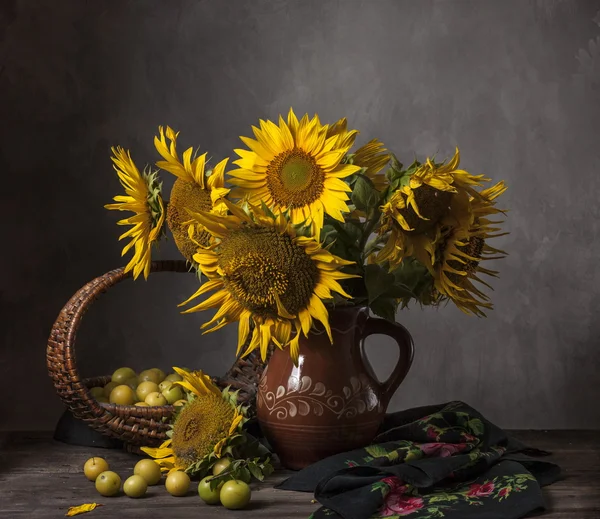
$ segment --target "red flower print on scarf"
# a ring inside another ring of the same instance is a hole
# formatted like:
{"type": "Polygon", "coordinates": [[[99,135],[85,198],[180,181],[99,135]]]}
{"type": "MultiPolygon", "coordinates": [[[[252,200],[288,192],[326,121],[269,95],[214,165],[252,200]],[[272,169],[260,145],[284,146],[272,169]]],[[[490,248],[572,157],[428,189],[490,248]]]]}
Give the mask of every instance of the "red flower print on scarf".
{"type": "Polygon", "coordinates": [[[492,482],[488,482],[481,485],[475,484],[470,485],[469,490],[467,493],[467,496],[472,497],[486,497],[492,494],[494,489],[494,485],[492,482]]]}
{"type": "Polygon", "coordinates": [[[404,494],[407,490],[408,486],[404,484],[402,480],[395,476],[388,476],[390,477],[382,478],[382,482],[389,486],[390,488],[388,495],[393,493],[396,494],[404,494]]]}
{"type": "Polygon", "coordinates": [[[478,438],[477,437],[465,432],[461,433],[461,435],[466,442],[471,442],[476,443],[478,442],[478,438]]]}
{"type": "Polygon", "coordinates": [[[508,487],[502,488],[499,492],[498,494],[499,498],[504,498],[508,496],[510,494],[511,488],[509,485],[508,487]]]}
{"type": "Polygon", "coordinates": [[[465,444],[457,444],[435,443],[420,444],[420,448],[425,455],[429,456],[448,457],[463,450],[467,447],[465,444]]]}
{"type": "Polygon", "coordinates": [[[385,502],[380,511],[380,515],[385,517],[397,515],[403,516],[408,515],[423,507],[423,500],[419,497],[412,497],[405,495],[409,487],[401,480],[393,475],[382,479],[383,482],[391,488],[385,498],[385,502]]]}
{"type": "Polygon", "coordinates": [[[429,426],[426,430],[426,433],[429,438],[433,439],[437,439],[438,437],[438,435],[434,427],[433,426],[429,426]]]}
{"type": "Polygon", "coordinates": [[[393,493],[388,494],[388,495],[380,513],[384,517],[397,515],[404,516],[411,514],[423,507],[423,499],[419,497],[407,497],[393,493]]]}

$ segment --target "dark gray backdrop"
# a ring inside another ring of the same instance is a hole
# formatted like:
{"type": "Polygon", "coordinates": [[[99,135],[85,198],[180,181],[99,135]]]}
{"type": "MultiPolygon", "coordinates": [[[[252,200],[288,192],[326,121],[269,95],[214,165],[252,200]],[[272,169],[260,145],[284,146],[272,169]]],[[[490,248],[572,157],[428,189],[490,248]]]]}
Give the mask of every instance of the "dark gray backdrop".
{"type": "MultiPolygon", "coordinates": [[[[414,334],[417,351],[414,367],[391,403],[391,409],[463,398],[504,427],[561,428],[600,427],[600,362],[598,310],[600,303],[598,196],[600,184],[600,2],[547,0],[445,1],[243,1],[3,0],[0,5],[0,168],[2,172],[1,365],[0,429],[52,428],[62,409],[45,372],[45,342],[54,317],[73,292],[93,277],[122,264],[116,218],[102,207],[121,189],[109,162],[110,145],[130,147],[138,163],[156,160],[152,139],[158,124],[170,124],[180,131],[184,145],[199,145],[218,158],[228,155],[259,117],[273,118],[293,106],[298,113],[317,111],[326,122],[345,115],[361,133],[360,141],[380,137],[405,161],[431,154],[446,156],[459,144],[467,170],[506,180],[510,188],[502,202],[510,211],[507,227],[511,234],[496,241],[511,256],[495,265],[502,271],[493,297],[497,308],[487,320],[465,317],[451,305],[438,311],[413,309],[397,316],[414,334]]],[[[115,366],[190,365],[218,374],[233,362],[235,326],[201,338],[201,315],[180,316],[175,305],[197,288],[192,275],[160,274],[145,282],[122,284],[94,306],[86,318],[78,342],[78,362],[84,375],[109,373],[115,366]]],[[[383,376],[396,355],[389,342],[373,337],[369,345],[377,369],[383,376]]],[[[171,242],[162,246],[158,258],[178,258],[171,242]]]]}

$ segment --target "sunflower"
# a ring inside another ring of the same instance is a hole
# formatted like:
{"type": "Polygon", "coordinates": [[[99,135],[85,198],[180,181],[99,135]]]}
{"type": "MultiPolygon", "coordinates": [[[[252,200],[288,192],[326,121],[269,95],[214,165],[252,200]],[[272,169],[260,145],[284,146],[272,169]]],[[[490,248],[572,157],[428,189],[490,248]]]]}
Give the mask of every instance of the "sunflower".
{"type": "Polygon", "coordinates": [[[340,268],[354,263],[335,256],[323,248],[314,238],[298,235],[296,229],[282,212],[275,216],[266,209],[250,206],[248,213],[226,200],[231,216],[221,216],[203,212],[194,213],[193,217],[215,238],[215,243],[207,248],[198,250],[194,259],[208,279],[183,305],[203,294],[216,290],[208,299],[184,312],[188,313],[214,308],[220,308],[211,320],[203,325],[207,333],[218,329],[233,321],[239,321],[238,355],[252,330],[252,336],[244,355],[258,348],[264,361],[271,339],[281,349],[289,344],[291,358],[297,363],[300,331],[306,336],[313,325],[313,319],[319,321],[332,339],[327,310],[322,301],[333,299],[333,292],[350,298],[337,281],[357,276],[341,272],[340,268]]]}
{"type": "Polygon", "coordinates": [[[188,261],[193,262],[193,257],[199,245],[208,245],[210,238],[209,234],[200,226],[192,222],[186,210],[196,211],[200,210],[218,213],[226,212],[226,208],[218,201],[230,192],[224,185],[224,172],[228,159],[223,160],[217,164],[207,178],[206,163],[206,153],[192,159],[193,149],[191,147],[184,151],[181,160],[176,147],[177,133],[167,126],[166,133],[163,127],[159,127],[159,136],[155,136],[154,143],[158,152],[165,160],[157,162],[157,166],[171,173],[177,177],[172,189],[167,210],[167,223],[173,235],[176,245],[181,253],[188,261]]]}
{"type": "Polygon", "coordinates": [[[250,203],[256,205],[263,202],[275,212],[289,211],[292,224],[310,224],[314,235],[318,236],[323,223],[325,213],[339,221],[345,221],[342,213],[350,211],[346,203],[351,188],[342,180],[360,170],[359,166],[341,162],[353,144],[357,131],[347,131],[345,118],[331,127],[322,125],[316,115],[311,119],[306,115],[299,121],[291,108],[286,121],[280,116],[278,125],[270,121],[259,120],[260,128],[252,127],[256,139],[240,137],[250,150],[240,149],[234,150],[241,158],[233,162],[240,167],[231,171],[231,184],[238,187],[232,194],[240,198],[247,197],[250,203]]]}
{"type": "Polygon", "coordinates": [[[362,168],[365,168],[364,174],[372,181],[375,188],[380,191],[384,190],[388,183],[385,175],[379,174],[389,161],[390,157],[383,143],[377,139],[373,139],[358,149],[352,156],[352,164],[357,165],[362,168]]]}
{"type": "Polygon", "coordinates": [[[175,383],[190,391],[194,396],[178,413],[169,433],[170,437],[157,448],[142,447],[141,450],[155,459],[163,471],[170,472],[180,470],[194,473],[209,466],[211,462],[221,457],[228,444],[241,434],[242,426],[245,421],[244,410],[238,406],[235,393],[230,393],[227,389],[220,391],[202,371],[190,372],[174,367],[174,371],[184,379],[175,383]]]}
{"type": "Polygon", "coordinates": [[[402,192],[398,191],[394,193],[388,202],[381,207],[382,214],[381,218],[382,222],[379,232],[382,236],[390,232],[384,246],[375,258],[378,263],[388,262],[391,270],[399,266],[404,258],[412,256],[424,264],[431,264],[431,258],[434,254],[436,240],[439,239],[439,226],[443,220],[453,221],[455,226],[468,225],[470,216],[469,207],[469,195],[463,190],[455,194],[443,191],[434,190],[428,186],[423,186],[415,191],[415,198],[421,201],[421,193],[428,193],[427,205],[421,204],[423,211],[430,215],[437,214],[435,220],[436,228],[429,225],[418,232],[414,229],[405,229],[407,222],[415,213],[407,207],[406,198],[402,192]]]}
{"type": "Polygon", "coordinates": [[[498,272],[481,267],[482,260],[503,258],[507,254],[503,251],[492,247],[486,243],[488,239],[504,235],[496,225],[503,222],[491,220],[490,216],[504,212],[494,206],[494,200],[507,190],[503,182],[497,184],[480,192],[478,197],[472,197],[470,201],[470,220],[467,225],[451,225],[442,229],[430,262],[426,265],[435,279],[435,287],[440,296],[450,298],[464,313],[485,316],[483,309],[493,309],[488,296],[482,292],[474,285],[473,280],[491,289],[490,285],[480,279],[479,274],[497,277],[498,272]]]}
{"type": "Polygon", "coordinates": [[[164,204],[161,195],[161,185],[158,181],[156,172],[140,172],[133,161],[129,152],[120,147],[111,148],[113,155],[112,160],[120,181],[125,190],[126,195],[117,195],[112,199],[117,203],[104,205],[105,209],[134,212],[134,216],[120,220],[118,225],[129,225],[133,227],[120,236],[119,240],[130,237],[131,241],[123,248],[122,255],[126,254],[133,246],[135,253],[125,268],[125,272],[133,271],[134,280],[143,272],[145,280],[150,273],[152,244],[159,239],[162,233],[165,216],[164,204]]]}
{"type": "Polygon", "coordinates": [[[448,163],[436,164],[429,157],[424,164],[418,164],[408,172],[406,180],[403,185],[393,192],[386,203],[382,205],[380,234],[390,233],[389,238],[377,257],[377,262],[382,263],[388,261],[391,269],[398,266],[404,257],[414,256],[424,263],[426,257],[433,254],[440,224],[446,218],[450,218],[462,226],[469,218],[469,198],[479,198],[483,195],[472,188],[490,180],[482,175],[472,175],[458,168],[460,159],[459,149],[448,163]]]}
{"type": "Polygon", "coordinates": [[[482,187],[482,183],[491,180],[481,175],[471,175],[467,171],[459,169],[460,155],[458,147],[453,157],[448,163],[437,164],[429,157],[425,163],[419,165],[410,176],[408,183],[399,189],[404,198],[404,208],[398,203],[398,212],[396,220],[405,231],[422,232],[431,228],[442,218],[447,214],[452,193],[463,191],[474,197],[480,196],[473,186],[482,187]]]}

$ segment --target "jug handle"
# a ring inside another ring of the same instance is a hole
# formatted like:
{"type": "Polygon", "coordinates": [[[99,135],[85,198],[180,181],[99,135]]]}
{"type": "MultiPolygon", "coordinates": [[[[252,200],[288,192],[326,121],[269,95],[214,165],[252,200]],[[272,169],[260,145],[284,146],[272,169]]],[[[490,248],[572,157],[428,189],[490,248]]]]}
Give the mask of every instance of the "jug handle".
{"type": "Polygon", "coordinates": [[[366,321],[360,342],[364,344],[364,340],[370,335],[381,334],[391,336],[396,342],[399,349],[399,355],[397,363],[391,374],[385,382],[380,383],[381,393],[381,401],[386,407],[395,392],[406,376],[412,364],[414,353],[414,344],[411,336],[407,329],[401,325],[381,318],[369,317],[366,321]]]}

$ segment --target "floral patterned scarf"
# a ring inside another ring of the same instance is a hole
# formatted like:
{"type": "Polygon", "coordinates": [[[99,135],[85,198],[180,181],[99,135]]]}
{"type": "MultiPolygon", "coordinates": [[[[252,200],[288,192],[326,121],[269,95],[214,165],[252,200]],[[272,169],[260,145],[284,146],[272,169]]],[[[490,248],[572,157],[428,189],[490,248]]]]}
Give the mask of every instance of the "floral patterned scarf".
{"type": "Polygon", "coordinates": [[[322,505],[310,519],[334,518],[355,519],[398,519],[408,516],[412,519],[517,519],[544,507],[540,486],[553,483],[560,475],[559,466],[530,457],[550,454],[544,451],[528,448],[509,436],[469,406],[461,402],[451,402],[444,405],[421,407],[388,415],[378,435],[371,446],[329,457],[306,468],[281,483],[277,488],[312,492],[322,505]]]}

